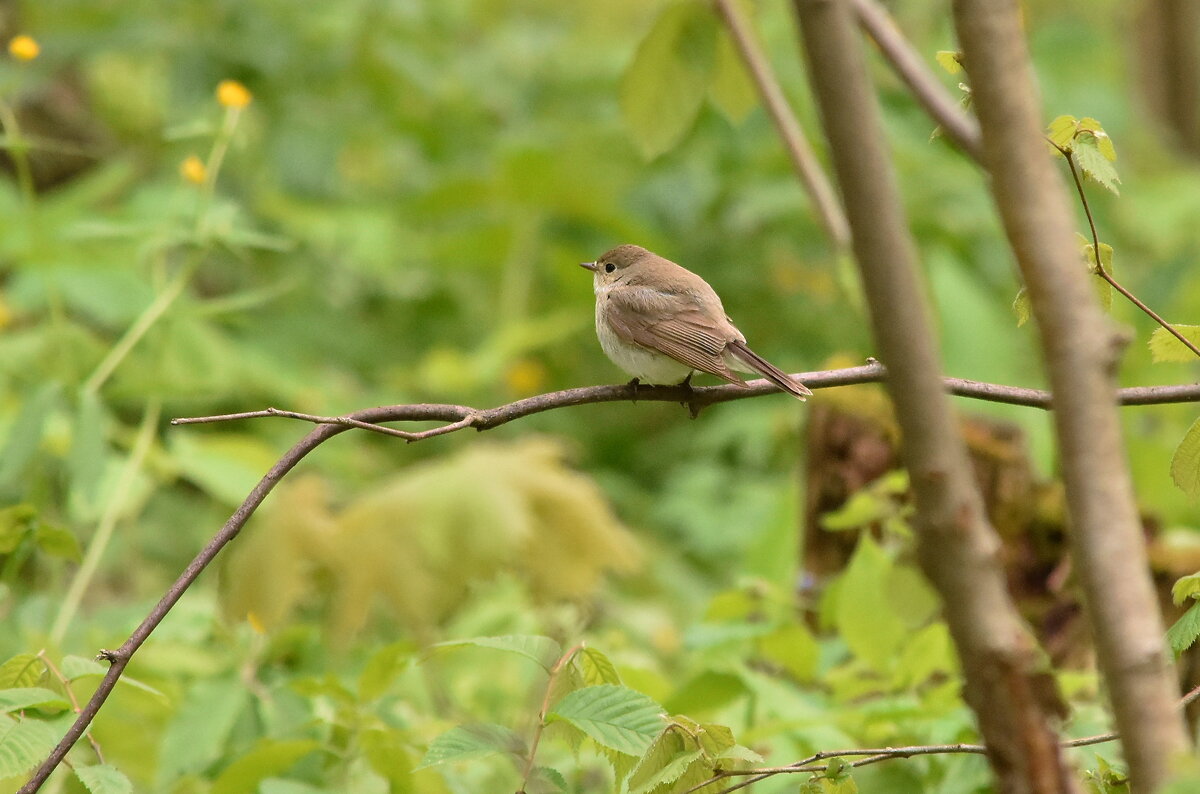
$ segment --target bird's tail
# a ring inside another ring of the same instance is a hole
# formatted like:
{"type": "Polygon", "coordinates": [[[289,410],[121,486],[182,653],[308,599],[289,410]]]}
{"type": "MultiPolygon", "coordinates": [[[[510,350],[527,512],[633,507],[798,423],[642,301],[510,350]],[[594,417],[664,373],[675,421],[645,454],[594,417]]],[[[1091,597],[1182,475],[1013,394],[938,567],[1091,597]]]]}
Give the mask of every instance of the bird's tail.
{"type": "Polygon", "coordinates": [[[809,389],[747,347],[744,342],[732,341],[726,345],[726,352],[738,361],[750,369],[762,375],[781,389],[791,394],[802,401],[813,394],[809,389]]]}

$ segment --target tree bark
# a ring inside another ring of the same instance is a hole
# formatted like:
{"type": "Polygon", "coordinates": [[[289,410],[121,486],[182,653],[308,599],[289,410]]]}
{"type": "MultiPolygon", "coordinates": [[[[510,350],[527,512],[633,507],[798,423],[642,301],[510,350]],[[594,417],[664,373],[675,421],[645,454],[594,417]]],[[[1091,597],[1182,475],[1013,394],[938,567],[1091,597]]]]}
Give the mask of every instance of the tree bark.
{"type": "Polygon", "coordinates": [[[902,214],[895,177],[884,146],[879,113],[849,0],[795,0],[810,74],[851,225],[853,246],[863,279],[876,343],[889,371],[887,383],[903,434],[902,454],[915,494],[918,555],[923,569],[939,591],[963,667],[966,700],[975,712],[1000,791],[1024,794],[1077,791],[1051,723],[1059,705],[1048,676],[1039,669],[1038,652],[1007,591],[997,535],[989,524],[973,480],[967,452],[941,385],[939,353],[932,331],[924,290],[917,273],[915,249],[902,214]]]}
{"type": "Polygon", "coordinates": [[[1039,330],[1055,407],[1055,425],[1067,495],[1072,551],[1094,637],[1135,792],[1153,791],[1167,780],[1170,757],[1188,746],[1182,718],[1176,706],[1178,694],[1163,642],[1163,630],[1148,569],[1145,546],[1120,432],[1114,374],[1123,340],[1101,309],[1077,247],[1067,191],[1049,155],[1016,0],[955,0],[955,22],[983,134],[984,163],[991,176],[995,200],[1028,289],[1039,330]]]}

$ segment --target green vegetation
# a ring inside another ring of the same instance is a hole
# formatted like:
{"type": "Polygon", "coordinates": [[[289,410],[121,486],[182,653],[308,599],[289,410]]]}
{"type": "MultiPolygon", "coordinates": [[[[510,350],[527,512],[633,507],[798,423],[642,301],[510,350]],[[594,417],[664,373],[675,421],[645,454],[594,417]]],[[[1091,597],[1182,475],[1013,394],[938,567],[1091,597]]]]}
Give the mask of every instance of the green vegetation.
{"type": "MultiPolygon", "coordinates": [[[[0,182],[0,792],[18,789],[70,724],[108,667],[90,657],[119,645],[281,454],[310,427],[284,418],[170,427],[170,418],[276,407],[327,416],[381,404],[443,402],[484,408],[546,391],[624,380],[594,340],[591,276],[576,265],[621,242],[638,242],[706,277],[760,354],[792,372],[861,363],[873,351],[852,268],[833,253],[717,16],[701,2],[510,0],[104,3],[87,0],[18,2],[12,32],[32,35],[0,67],[0,115],[9,169],[0,182]]],[[[800,599],[806,420],[815,404],[886,417],[871,386],[818,394],[807,407],[780,395],[710,407],[694,421],[677,404],[616,402],[542,412],[479,436],[469,431],[413,443],[355,430],[323,446],[286,480],[147,642],[47,791],[260,794],[553,791],[681,794],[723,770],[787,765],[825,751],[978,742],[937,597],[915,568],[904,474],[889,473],[820,518],[822,533],[862,533],[841,570],[800,599]]],[[[1195,169],[1136,102],[1126,3],[1026,3],[1050,139],[1081,171],[1099,239],[1079,212],[1083,266],[1120,267],[1120,281],[1169,320],[1200,322],[1193,258],[1200,245],[1195,169]]],[[[1043,386],[1030,317],[981,174],[946,142],[873,52],[892,148],[938,317],[947,374],[1013,385],[1043,386]]],[[[1200,424],[1194,404],[1127,408],[1130,453],[1141,505],[1167,536],[1154,558],[1163,579],[1181,576],[1200,521],[1200,424]]],[[[777,775],[752,791],[983,793],[991,777],[981,754],[929,754],[849,770],[850,756],[813,775],[777,775]]],[[[1098,280],[1116,318],[1131,328],[1123,385],[1194,381],[1189,350],[1098,280]]],[[[801,120],[818,140],[787,3],[759,2],[754,24],[801,120]]],[[[1054,671],[1071,711],[1063,735],[1088,736],[1110,728],[1094,670],[1072,664],[1054,671]]],[[[957,64],[945,8],[899,2],[897,18],[931,66],[957,64]]],[[[1055,466],[1046,414],[1015,406],[963,401],[962,411],[1014,423],[1028,439],[1035,476],[1050,478],[1055,466]]],[[[1103,745],[1071,751],[1097,792],[1124,791],[1117,749],[1103,745]]],[[[1200,635],[1200,604],[1170,634],[1178,652],[1200,635]]],[[[1190,603],[1200,590],[1187,578],[1175,596],[1190,603]]],[[[949,93],[964,77],[937,70],[949,93]]]]}

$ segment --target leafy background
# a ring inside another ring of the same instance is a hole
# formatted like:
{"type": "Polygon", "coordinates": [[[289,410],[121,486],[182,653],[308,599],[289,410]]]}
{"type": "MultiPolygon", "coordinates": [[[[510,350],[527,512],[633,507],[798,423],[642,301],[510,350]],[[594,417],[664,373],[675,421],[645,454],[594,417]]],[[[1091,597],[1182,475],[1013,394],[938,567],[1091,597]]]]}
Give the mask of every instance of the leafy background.
{"type": "MultiPolygon", "coordinates": [[[[85,698],[101,669],[84,657],[119,643],[269,465],[305,428],[281,419],[173,429],[168,418],[276,406],[327,415],[376,404],[431,401],[487,406],[555,388],[622,380],[593,339],[590,277],[575,265],[622,241],[643,244],[706,276],[758,351],[792,371],[861,360],[873,352],[849,267],[834,257],[725,38],[702,5],[611,1],[498,0],[286,2],[107,3],[41,0],[5,6],[8,32],[34,35],[42,56],[0,69],[0,98],[18,113],[33,163],[78,159],[68,178],[30,196],[16,178],[0,180],[0,647],[2,685],[45,691],[3,709],[29,735],[0,757],[1,788],[14,788],[70,717],[64,679],[85,698]],[[179,174],[182,161],[230,144],[211,195],[179,174]],[[233,129],[213,93],[220,80],[239,79],[254,95],[233,129]],[[127,351],[120,342],[156,302],[164,310],[127,351]]],[[[846,571],[804,617],[792,602],[800,542],[803,407],[781,396],[712,408],[694,422],[673,404],[596,405],[541,414],[478,437],[465,433],[412,445],[356,433],[329,443],[272,497],[221,565],[198,582],[147,644],[93,729],[110,768],[79,747],[80,780],[62,773],[58,790],[196,792],[515,791],[523,769],[505,759],[529,740],[553,661],[479,643],[428,650],[437,641],[495,636],[554,637],[559,652],[584,640],[617,674],[589,682],[637,690],[675,714],[732,727],[739,743],[780,764],[821,749],[972,739],[944,629],[907,556],[903,531],[860,543],[846,571]],[[416,769],[440,735],[478,722],[503,727],[445,762],[416,769]]],[[[1120,152],[1121,197],[1090,192],[1119,276],[1170,320],[1200,319],[1200,292],[1187,287],[1197,241],[1195,168],[1139,104],[1132,3],[1027,2],[1026,19],[1049,120],[1063,113],[1100,118],[1120,152]]],[[[1030,326],[1018,328],[1010,305],[1019,287],[978,170],[939,140],[892,75],[875,63],[887,128],[941,328],[948,373],[1033,387],[1042,383],[1030,326]]],[[[1200,513],[1167,473],[1172,453],[1196,411],[1179,405],[1126,411],[1138,494],[1158,525],[1188,534],[1200,513]]],[[[607,791],[622,764],[563,727],[549,725],[529,790],[607,791]]],[[[859,774],[890,791],[972,792],[987,784],[981,759],[957,757],[891,763],[859,774]]],[[[815,129],[786,2],[754,3],[756,26],[803,122],[815,129]]],[[[1119,300],[1111,311],[1135,333],[1121,376],[1128,385],[1191,379],[1195,364],[1152,362],[1148,321],[1119,300]]],[[[945,5],[903,1],[893,10],[928,61],[954,45],[945,5]]],[[[1054,472],[1047,417],[1027,410],[973,403],[962,409],[1020,423],[1042,474],[1054,472]]],[[[1062,673],[1077,735],[1105,725],[1087,670],[1062,673]]]]}

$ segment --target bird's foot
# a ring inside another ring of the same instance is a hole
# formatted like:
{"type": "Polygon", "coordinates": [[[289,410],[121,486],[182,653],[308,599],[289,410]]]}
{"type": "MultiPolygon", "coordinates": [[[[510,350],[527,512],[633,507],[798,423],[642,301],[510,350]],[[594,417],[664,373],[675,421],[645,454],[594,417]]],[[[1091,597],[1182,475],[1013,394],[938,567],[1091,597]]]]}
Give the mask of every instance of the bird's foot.
{"type": "Polygon", "coordinates": [[[632,397],[631,395],[632,402],[637,403],[638,391],[640,385],[640,381],[638,377],[633,377],[626,386],[632,390],[632,397]]]}
{"type": "Polygon", "coordinates": [[[698,417],[702,406],[694,402],[695,392],[690,382],[694,372],[689,372],[685,379],[677,386],[685,391],[685,395],[680,404],[688,409],[691,418],[694,419],[698,417]]]}

